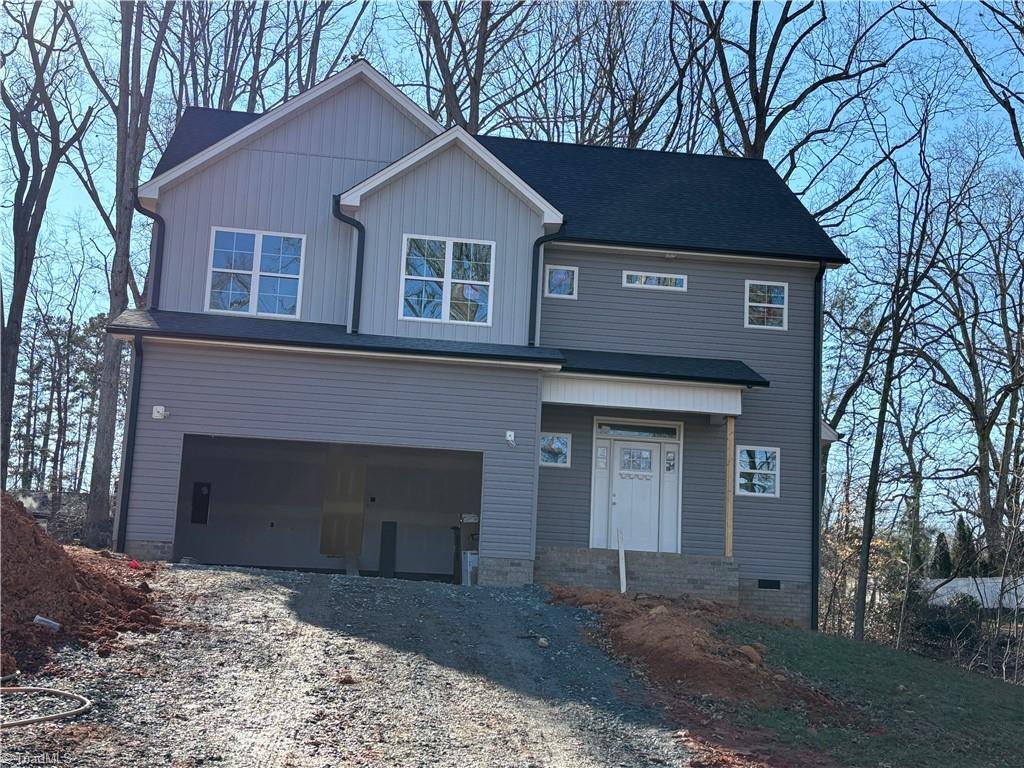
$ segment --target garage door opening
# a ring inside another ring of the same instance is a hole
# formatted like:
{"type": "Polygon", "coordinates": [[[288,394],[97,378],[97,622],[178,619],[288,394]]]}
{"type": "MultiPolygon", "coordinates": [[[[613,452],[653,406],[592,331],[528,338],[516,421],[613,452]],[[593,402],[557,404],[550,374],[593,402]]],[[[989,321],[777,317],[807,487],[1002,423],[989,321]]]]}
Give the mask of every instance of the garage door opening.
{"type": "Polygon", "coordinates": [[[483,454],[473,452],[185,435],[183,446],[174,551],[176,559],[187,557],[201,563],[347,571],[351,573],[464,582],[478,546],[483,454]]]}

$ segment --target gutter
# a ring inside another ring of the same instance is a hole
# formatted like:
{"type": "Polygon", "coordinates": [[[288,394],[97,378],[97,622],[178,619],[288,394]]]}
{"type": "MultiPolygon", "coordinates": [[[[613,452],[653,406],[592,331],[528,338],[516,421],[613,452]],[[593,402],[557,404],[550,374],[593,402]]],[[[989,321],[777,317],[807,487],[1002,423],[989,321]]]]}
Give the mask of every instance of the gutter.
{"type": "Polygon", "coordinates": [[[824,275],[827,269],[826,262],[821,261],[815,277],[814,298],[815,304],[813,324],[814,351],[813,355],[812,452],[812,524],[810,628],[817,632],[819,616],[820,553],[820,531],[823,488],[822,476],[821,425],[822,412],[821,403],[822,392],[823,324],[823,287],[824,275]]]}
{"type": "Polygon", "coordinates": [[[132,376],[125,431],[125,439],[122,468],[119,491],[118,523],[115,541],[115,551],[124,553],[125,545],[130,491],[131,487],[140,390],[144,357],[142,336],[135,335],[133,342],[132,376]]]}
{"type": "Polygon", "coordinates": [[[341,195],[336,193],[333,197],[332,212],[335,218],[351,226],[356,230],[357,236],[355,271],[352,298],[352,312],[349,333],[358,334],[360,317],[365,243],[365,227],[360,221],[343,213],[341,209],[341,195]]]}
{"type": "Polygon", "coordinates": [[[143,207],[137,193],[137,188],[134,195],[134,209],[154,222],[154,230],[155,250],[150,267],[150,293],[147,305],[147,309],[159,309],[159,303],[164,251],[164,246],[166,223],[162,216],[143,207]]]}
{"type": "Polygon", "coordinates": [[[530,298],[528,340],[528,346],[536,346],[538,311],[538,297],[541,263],[541,249],[544,244],[559,238],[559,231],[536,238],[533,245],[532,276],[530,298]]]}

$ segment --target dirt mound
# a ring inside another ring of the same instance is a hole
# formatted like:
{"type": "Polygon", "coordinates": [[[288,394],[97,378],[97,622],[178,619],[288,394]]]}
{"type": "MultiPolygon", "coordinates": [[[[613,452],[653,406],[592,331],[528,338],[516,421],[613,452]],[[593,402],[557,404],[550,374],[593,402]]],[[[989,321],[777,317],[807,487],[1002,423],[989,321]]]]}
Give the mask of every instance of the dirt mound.
{"type": "Polygon", "coordinates": [[[20,502],[4,493],[0,507],[1,584],[0,605],[2,626],[3,672],[8,673],[15,660],[22,670],[32,670],[46,660],[50,648],[71,641],[96,643],[99,653],[109,653],[118,634],[127,631],[143,632],[156,630],[162,623],[146,586],[140,589],[139,584],[155,572],[156,564],[141,564],[138,569],[130,568],[127,561],[78,547],[65,548],[53,541],[32,519],[20,502]],[[54,632],[32,622],[37,614],[60,623],[60,631],[54,632]]]}

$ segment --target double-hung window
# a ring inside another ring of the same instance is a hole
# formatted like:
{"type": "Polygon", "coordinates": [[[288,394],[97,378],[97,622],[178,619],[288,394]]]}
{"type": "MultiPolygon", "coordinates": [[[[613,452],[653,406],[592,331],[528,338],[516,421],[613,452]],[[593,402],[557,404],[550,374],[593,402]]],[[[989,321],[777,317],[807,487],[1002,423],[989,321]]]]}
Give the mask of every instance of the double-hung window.
{"type": "Polygon", "coordinates": [[[737,464],[736,493],[740,495],[773,497],[778,497],[780,493],[780,453],[779,448],[742,446],[737,446],[737,464]]]}
{"type": "Polygon", "coordinates": [[[304,257],[304,236],[220,228],[214,228],[212,237],[207,302],[207,311],[286,317],[298,317],[300,305],[302,272],[304,257]]]}
{"type": "Polygon", "coordinates": [[[404,239],[400,314],[402,318],[428,321],[487,325],[491,323],[494,242],[408,235],[404,239]]]}
{"type": "Polygon", "coordinates": [[[750,328],[764,328],[782,330],[787,329],[788,284],[784,282],[771,282],[746,280],[745,285],[745,305],[744,326],[750,328]]]}

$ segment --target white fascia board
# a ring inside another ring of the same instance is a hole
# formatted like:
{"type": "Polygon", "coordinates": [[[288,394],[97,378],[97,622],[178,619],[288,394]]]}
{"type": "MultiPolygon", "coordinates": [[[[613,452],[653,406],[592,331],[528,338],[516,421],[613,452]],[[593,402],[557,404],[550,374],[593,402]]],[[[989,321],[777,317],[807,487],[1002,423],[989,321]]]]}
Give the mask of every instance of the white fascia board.
{"type": "Polygon", "coordinates": [[[562,225],[563,214],[510,169],[463,128],[456,126],[439,135],[341,194],[340,204],[351,211],[359,208],[363,196],[386,184],[393,179],[452,145],[457,144],[497,176],[509,187],[527,201],[542,214],[544,225],[562,225]]]}
{"type": "Polygon", "coordinates": [[[827,421],[823,420],[821,422],[821,441],[824,443],[833,443],[839,441],[841,437],[840,433],[833,429],[827,421]]]}
{"type": "Polygon", "coordinates": [[[357,61],[310,89],[265,113],[248,125],[234,132],[180,164],[139,186],[138,193],[140,200],[150,206],[158,199],[160,188],[218,157],[236,145],[247,140],[309,104],[338,90],[360,76],[373,86],[434,136],[440,134],[443,129],[426,112],[395,86],[366,61],[357,61]]]}
{"type": "Polygon", "coordinates": [[[711,414],[737,416],[742,414],[742,392],[744,387],[732,385],[720,385],[686,382],[669,382],[658,380],[560,373],[542,375],[542,402],[556,404],[711,414]]]}

